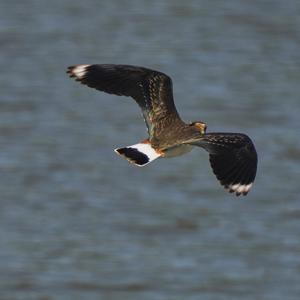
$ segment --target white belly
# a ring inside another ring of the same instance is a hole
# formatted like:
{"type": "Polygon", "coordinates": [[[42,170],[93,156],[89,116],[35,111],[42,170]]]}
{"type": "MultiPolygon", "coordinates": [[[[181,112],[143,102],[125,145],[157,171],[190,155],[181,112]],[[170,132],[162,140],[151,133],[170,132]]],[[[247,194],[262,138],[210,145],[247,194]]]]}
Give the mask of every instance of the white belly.
{"type": "Polygon", "coordinates": [[[169,158],[179,156],[187,153],[191,151],[193,147],[190,145],[179,145],[181,146],[176,146],[168,149],[164,151],[164,157],[169,158]]]}

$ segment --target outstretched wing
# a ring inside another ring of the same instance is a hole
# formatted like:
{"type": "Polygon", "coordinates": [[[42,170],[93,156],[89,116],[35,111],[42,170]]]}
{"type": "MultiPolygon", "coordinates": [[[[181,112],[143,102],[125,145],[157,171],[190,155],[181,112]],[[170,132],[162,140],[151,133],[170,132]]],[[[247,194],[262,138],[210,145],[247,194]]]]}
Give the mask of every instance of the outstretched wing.
{"type": "Polygon", "coordinates": [[[254,145],[251,140],[247,135],[238,133],[209,133],[188,142],[190,144],[204,148],[209,154],[210,163],[214,173],[222,185],[231,192],[235,192],[238,197],[240,194],[246,195],[250,189],[255,179],[257,167],[257,154],[254,145]]]}
{"type": "Polygon", "coordinates": [[[160,72],[141,67],[126,65],[100,64],[92,65],[79,65],[69,67],[67,73],[78,81],[92,88],[108,93],[117,95],[130,96],[137,102],[141,109],[147,126],[150,138],[156,135],[158,130],[163,123],[168,125],[168,121],[180,120],[181,121],[176,109],[173,98],[171,78],[165,74],[160,72]]]}

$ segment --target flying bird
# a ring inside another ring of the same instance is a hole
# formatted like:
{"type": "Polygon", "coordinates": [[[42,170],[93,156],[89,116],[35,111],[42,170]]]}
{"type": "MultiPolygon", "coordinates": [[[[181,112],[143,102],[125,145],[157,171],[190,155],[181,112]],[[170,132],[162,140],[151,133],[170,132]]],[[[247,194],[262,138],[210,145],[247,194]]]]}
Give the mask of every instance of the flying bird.
{"type": "Polygon", "coordinates": [[[111,94],[132,97],[140,107],[148,130],[148,138],[138,143],[133,145],[115,149],[116,153],[122,156],[135,165],[142,167],[156,159],[178,156],[189,152],[195,146],[205,149],[209,154],[209,161],[214,173],[219,181],[229,192],[234,193],[238,196],[247,194],[252,186],[256,175],[257,165],[257,154],[253,143],[247,135],[240,133],[206,133],[207,125],[201,121],[186,123],[181,119],[174,104],[171,78],[164,73],[139,66],[106,64],[83,64],[69,67],[67,73],[78,81],[92,88],[111,94]]]}

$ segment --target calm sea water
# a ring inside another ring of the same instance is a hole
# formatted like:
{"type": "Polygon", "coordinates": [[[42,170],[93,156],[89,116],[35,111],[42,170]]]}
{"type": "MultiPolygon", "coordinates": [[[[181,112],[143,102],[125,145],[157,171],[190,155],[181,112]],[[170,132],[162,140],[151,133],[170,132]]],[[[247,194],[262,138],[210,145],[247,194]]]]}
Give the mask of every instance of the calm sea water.
{"type": "Polygon", "coordinates": [[[2,1],[0,8],[1,73],[0,80],[0,175],[0,300],[33,299],[186,300],[233,300],[237,299],[300,300],[300,143],[299,139],[300,121],[300,2],[295,0],[253,1],[163,1],[29,0],[25,1],[2,1]],[[247,197],[237,198],[225,192],[212,174],[206,153],[200,149],[180,158],[157,161],[145,168],[135,168],[114,154],[115,147],[133,144],[146,137],[146,130],[138,108],[130,99],[111,96],[81,86],[67,77],[65,71],[67,66],[82,63],[120,63],[141,65],[162,70],[173,78],[175,101],[184,120],[204,120],[211,131],[245,132],[253,138],[259,154],[258,176],[252,191],[247,197]]]}

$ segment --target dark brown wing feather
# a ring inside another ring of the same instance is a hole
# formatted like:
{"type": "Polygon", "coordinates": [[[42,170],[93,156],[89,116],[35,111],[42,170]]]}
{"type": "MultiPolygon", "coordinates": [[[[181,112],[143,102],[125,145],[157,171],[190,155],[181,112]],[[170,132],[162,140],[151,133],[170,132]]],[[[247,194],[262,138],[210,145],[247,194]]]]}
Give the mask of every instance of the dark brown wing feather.
{"type": "Polygon", "coordinates": [[[237,196],[241,194],[246,195],[250,189],[255,179],[257,168],[257,154],[253,143],[247,135],[238,133],[209,133],[194,139],[194,141],[190,140],[187,142],[190,144],[202,147],[209,152],[209,160],[214,173],[221,184],[231,192],[235,192],[237,196]]]}
{"type": "Polygon", "coordinates": [[[126,65],[99,64],[93,65],[82,65],[69,67],[67,73],[78,81],[92,88],[108,93],[118,95],[130,96],[137,102],[141,109],[147,125],[150,137],[158,134],[162,127],[166,126],[175,120],[180,120],[173,100],[172,83],[171,78],[165,74],[157,71],[141,67],[126,65]],[[82,72],[78,73],[76,71],[80,67],[82,72]]]}

